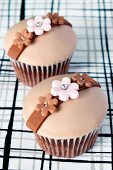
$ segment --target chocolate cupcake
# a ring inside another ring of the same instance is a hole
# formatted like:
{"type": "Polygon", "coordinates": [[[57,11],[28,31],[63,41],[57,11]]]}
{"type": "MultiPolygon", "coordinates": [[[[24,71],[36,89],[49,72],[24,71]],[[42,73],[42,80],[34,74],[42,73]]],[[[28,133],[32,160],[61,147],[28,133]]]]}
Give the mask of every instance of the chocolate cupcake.
{"type": "Polygon", "coordinates": [[[8,55],[9,56],[13,66],[18,79],[26,85],[30,86],[34,86],[35,85],[44,79],[56,75],[67,73],[69,64],[71,59],[71,57],[76,47],[77,42],[77,38],[72,28],[72,26],[63,16],[59,16],[58,13],[53,13],[55,14],[48,13],[47,16],[41,17],[35,17],[31,19],[23,20],[18,23],[11,28],[7,33],[4,40],[4,45],[8,55]]]}
{"type": "Polygon", "coordinates": [[[23,116],[25,120],[27,126],[33,131],[40,146],[44,151],[51,155],[59,157],[74,157],[82,154],[89,150],[94,144],[98,135],[101,125],[105,117],[108,107],[107,98],[104,94],[99,83],[95,80],[90,77],[86,74],[81,74],[77,73],[73,75],[68,74],[55,76],[45,80],[37,85],[38,86],[33,87],[26,97],[24,102],[23,111],[23,116]]]}

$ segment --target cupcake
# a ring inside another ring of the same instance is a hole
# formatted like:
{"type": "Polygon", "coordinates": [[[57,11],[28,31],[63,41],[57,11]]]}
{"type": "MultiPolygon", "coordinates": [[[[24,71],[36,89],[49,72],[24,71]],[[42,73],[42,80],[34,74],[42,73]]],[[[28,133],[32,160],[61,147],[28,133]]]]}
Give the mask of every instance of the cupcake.
{"type": "Polygon", "coordinates": [[[35,135],[38,143],[41,148],[46,152],[51,155],[59,157],[67,157],[71,158],[82,154],[89,150],[94,144],[98,135],[101,125],[105,117],[107,110],[108,106],[107,99],[101,88],[100,84],[95,80],[86,74],[82,74],[76,73],[72,75],[68,74],[54,76],[45,80],[34,87],[31,90],[26,97],[24,101],[23,110],[23,116],[26,123],[27,127],[31,129],[35,135]]]}
{"type": "Polygon", "coordinates": [[[22,20],[12,27],[7,33],[4,39],[4,44],[5,48],[13,66],[18,79],[23,83],[26,85],[30,86],[34,86],[35,85],[44,79],[55,75],[64,74],[68,72],[68,69],[71,58],[73,53],[76,48],[77,41],[77,37],[72,28],[72,26],[63,16],[59,16],[57,12],[53,14],[49,13],[45,16],[37,16],[31,19],[22,20]]]}

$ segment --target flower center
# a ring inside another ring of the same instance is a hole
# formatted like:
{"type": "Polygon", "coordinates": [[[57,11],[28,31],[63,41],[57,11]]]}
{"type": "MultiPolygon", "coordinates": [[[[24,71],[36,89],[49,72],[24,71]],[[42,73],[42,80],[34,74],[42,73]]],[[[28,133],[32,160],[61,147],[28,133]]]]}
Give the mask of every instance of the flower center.
{"type": "Polygon", "coordinates": [[[81,76],[80,79],[81,81],[85,81],[84,80],[81,76]]]}
{"type": "Polygon", "coordinates": [[[42,26],[42,22],[38,22],[36,23],[37,27],[38,27],[42,26]]]}
{"type": "Polygon", "coordinates": [[[47,107],[48,105],[48,103],[46,102],[44,102],[44,106],[47,107]]]}
{"type": "Polygon", "coordinates": [[[68,85],[66,84],[62,84],[62,85],[61,89],[66,90],[68,89],[68,85]]]}
{"type": "Polygon", "coordinates": [[[23,36],[20,38],[24,41],[25,38],[23,36]]]}

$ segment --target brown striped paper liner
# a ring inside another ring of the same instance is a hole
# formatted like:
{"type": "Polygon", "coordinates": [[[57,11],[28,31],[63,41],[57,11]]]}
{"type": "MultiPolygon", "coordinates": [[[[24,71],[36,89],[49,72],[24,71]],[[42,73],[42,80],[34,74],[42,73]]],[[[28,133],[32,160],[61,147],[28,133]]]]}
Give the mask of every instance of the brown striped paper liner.
{"type": "Polygon", "coordinates": [[[34,86],[43,80],[52,76],[63,74],[66,74],[68,71],[69,66],[71,58],[71,57],[66,60],[50,66],[36,66],[28,65],[19,61],[18,61],[11,59],[12,64],[14,68],[17,78],[24,84],[28,86],[34,87],[32,86],[34,86]]]}
{"type": "Polygon", "coordinates": [[[96,129],[88,134],[81,137],[80,137],[73,139],[52,139],[38,135],[39,134],[35,134],[36,138],[37,141],[39,145],[42,149],[43,150],[49,154],[50,155],[52,155],[58,157],[62,157],[71,158],[77,156],[78,156],[84,153],[93,147],[93,146],[96,141],[99,131],[100,128],[99,128],[97,129],[96,129]]]}

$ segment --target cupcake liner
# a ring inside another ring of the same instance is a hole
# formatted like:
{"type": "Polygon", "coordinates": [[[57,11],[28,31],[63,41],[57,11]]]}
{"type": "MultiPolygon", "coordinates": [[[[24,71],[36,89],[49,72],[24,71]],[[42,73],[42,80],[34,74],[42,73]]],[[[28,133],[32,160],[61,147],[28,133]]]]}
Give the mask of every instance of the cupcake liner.
{"type": "Polygon", "coordinates": [[[18,79],[24,84],[28,86],[34,87],[32,86],[34,86],[43,80],[50,77],[55,75],[66,74],[68,71],[69,66],[71,58],[71,57],[66,60],[50,66],[33,66],[25,64],[19,61],[16,61],[11,59],[12,64],[13,66],[18,79]]]}
{"type": "Polygon", "coordinates": [[[95,143],[99,132],[99,128],[97,129],[96,129],[88,134],[81,137],[80,137],[73,139],[52,139],[38,135],[39,134],[35,134],[36,138],[36,139],[38,142],[40,147],[46,152],[50,155],[52,155],[58,157],[64,157],[71,158],[77,156],[78,156],[84,153],[93,147],[94,143],[95,143]]]}

